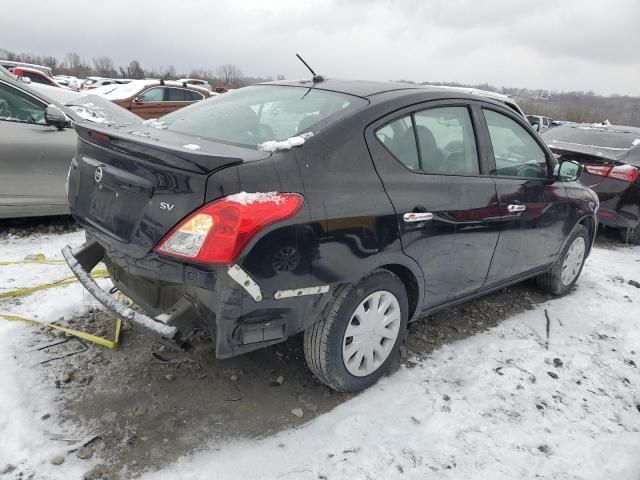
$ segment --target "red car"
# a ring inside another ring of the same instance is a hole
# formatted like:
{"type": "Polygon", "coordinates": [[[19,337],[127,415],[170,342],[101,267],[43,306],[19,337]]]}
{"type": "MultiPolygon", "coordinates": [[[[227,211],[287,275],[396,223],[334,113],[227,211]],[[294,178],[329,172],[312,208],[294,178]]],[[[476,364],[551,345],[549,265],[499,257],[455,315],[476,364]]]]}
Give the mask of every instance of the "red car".
{"type": "Polygon", "coordinates": [[[23,67],[15,67],[10,71],[17,77],[21,79],[25,78],[29,78],[31,82],[43,84],[57,87],[66,88],[47,75],[41,71],[33,68],[23,67]]]}

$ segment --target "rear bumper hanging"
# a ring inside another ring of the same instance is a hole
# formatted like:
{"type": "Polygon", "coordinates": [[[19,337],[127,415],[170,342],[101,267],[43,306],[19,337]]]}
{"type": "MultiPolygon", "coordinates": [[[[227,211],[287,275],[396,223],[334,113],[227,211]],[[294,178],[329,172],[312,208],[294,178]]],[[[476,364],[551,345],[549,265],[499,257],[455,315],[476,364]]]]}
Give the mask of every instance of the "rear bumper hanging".
{"type": "Polygon", "coordinates": [[[166,338],[173,339],[177,334],[177,328],[126,307],[100,288],[89,272],[102,258],[104,252],[101,246],[92,240],[73,250],[68,245],[62,249],[62,253],[69,267],[81,284],[110,312],[123,321],[129,322],[133,326],[138,327],[166,338]]]}

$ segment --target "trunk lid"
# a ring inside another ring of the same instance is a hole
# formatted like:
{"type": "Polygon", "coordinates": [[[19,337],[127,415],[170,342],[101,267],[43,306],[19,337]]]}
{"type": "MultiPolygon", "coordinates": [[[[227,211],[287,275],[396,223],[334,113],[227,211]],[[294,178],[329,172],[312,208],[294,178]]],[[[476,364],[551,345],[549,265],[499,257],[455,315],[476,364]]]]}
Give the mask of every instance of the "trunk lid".
{"type": "Polygon", "coordinates": [[[97,128],[93,125],[81,123],[75,126],[79,136],[78,149],[69,174],[69,202],[72,215],[100,242],[133,258],[142,258],[181,220],[204,203],[208,176],[217,170],[244,162],[267,158],[269,154],[257,150],[202,140],[184,135],[159,130],[146,126],[136,126],[134,130],[130,128],[97,128]],[[197,145],[199,150],[191,150],[183,145],[197,145]]]}

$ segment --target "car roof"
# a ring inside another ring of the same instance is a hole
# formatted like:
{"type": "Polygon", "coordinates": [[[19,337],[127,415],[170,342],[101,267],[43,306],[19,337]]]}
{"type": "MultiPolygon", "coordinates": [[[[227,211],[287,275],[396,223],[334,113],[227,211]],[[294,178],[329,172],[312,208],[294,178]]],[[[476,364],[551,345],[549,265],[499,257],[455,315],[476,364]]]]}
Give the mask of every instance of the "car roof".
{"type": "Polygon", "coordinates": [[[368,97],[377,94],[392,91],[397,91],[423,89],[436,89],[437,87],[419,85],[396,82],[382,82],[355,80],[331,79],[324,79],[320,82],[314,82],[310,80],[275,81],[262,83],[262,85],[275,85],[305,87],[313,87],[317,89],[326,90],[362,97],[368,97]]]}

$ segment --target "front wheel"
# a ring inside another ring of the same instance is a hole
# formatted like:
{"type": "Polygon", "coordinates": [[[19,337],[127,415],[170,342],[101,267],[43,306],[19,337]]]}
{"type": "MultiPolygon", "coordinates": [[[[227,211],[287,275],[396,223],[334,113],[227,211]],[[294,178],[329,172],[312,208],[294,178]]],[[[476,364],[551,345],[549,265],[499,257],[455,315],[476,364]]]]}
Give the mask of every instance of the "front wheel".
{"type": "Polygon", "coordinates": [[[573,287],[577,281],[584,265],[586,258],[589,241],[589,234],[587,230],[583,225],[580,224],[575,227],[562,251],[558,256],[551,268],[545,273],[537,277],[537,284],[542,290],[555,295],[563,295],[573,287]]]}
{"type": "Polygon", "coordinates": [[[382,376],[397,353],[406,333],[408,317],[408,301],[404,286],[397,276],[387,270],[376,270],[356,284],[343,286],[338,289],[327,306],[322,316],[315,324],[305,331],[304,344],[305,357],[310,368],[318,379],[333,389],[343,392],[355,392],[366,388],[373,384],[382,376]]]}

